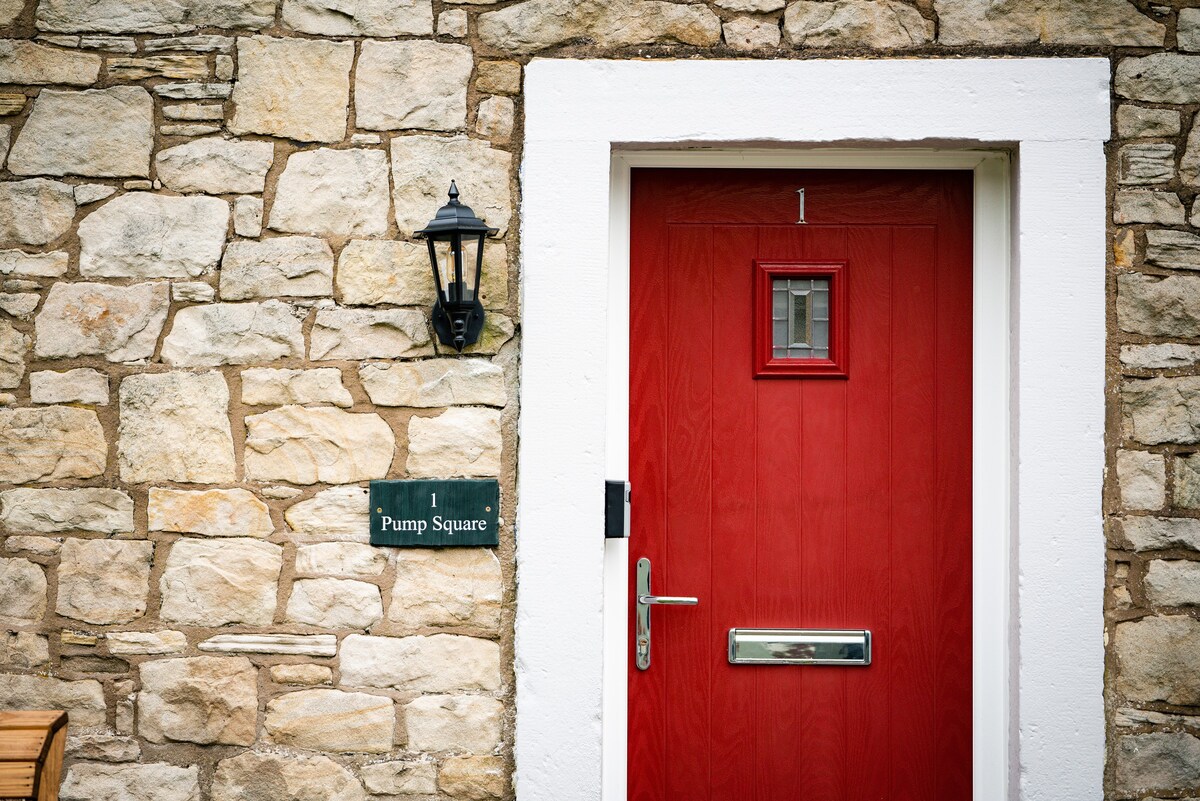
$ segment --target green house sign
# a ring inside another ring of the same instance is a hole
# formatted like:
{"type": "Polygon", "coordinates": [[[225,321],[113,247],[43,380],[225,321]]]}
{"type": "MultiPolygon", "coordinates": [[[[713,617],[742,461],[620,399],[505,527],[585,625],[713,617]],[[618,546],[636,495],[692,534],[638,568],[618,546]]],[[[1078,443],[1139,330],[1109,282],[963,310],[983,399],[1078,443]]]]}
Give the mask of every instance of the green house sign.
{"type": "Polygon", "coordinates": [[[499,488],[497,480],[462,479],[458,480],[380,480],[370,482],[370,542],[374,545],[411,547],[498,546],[499,488]]]}

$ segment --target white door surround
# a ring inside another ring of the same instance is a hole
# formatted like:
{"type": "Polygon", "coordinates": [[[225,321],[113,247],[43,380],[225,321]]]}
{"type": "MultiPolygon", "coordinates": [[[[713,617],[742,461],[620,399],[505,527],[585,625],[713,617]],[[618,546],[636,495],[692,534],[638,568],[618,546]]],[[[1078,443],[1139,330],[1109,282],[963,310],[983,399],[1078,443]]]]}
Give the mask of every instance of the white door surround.
{"type": "Polygon", "coordinates": [[[1103,145],[1109,134],[1109,65],[1105,59],[947,59],[834,61],[534,61],[526,68],[525,147],[522,169],[522,367],[517,531],[516,718],[516,790],[520,801],[624,799],[625,594],[627,547],[602,540],[602,480],[627,477],[628,175],[632,166],[952,168],[975,170],[974,593],[975,801],[1093,799],[1101,796],[1104,760],[1103,667],[1104,540],[1101,522],[1104,418],[1105,164],[1103,145]]]}

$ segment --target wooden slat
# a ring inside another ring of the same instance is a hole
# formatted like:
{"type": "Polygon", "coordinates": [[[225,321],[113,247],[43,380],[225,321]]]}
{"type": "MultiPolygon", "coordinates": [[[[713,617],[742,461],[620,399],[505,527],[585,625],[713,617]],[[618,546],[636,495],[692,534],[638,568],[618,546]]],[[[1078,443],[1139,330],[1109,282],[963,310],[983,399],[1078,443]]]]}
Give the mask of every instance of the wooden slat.
{"type": "Polygon", "coordinates": [[[15,729],[44,729],[48,730],[56,727],[60,719],[65,719],[66,713],[61,711],[9,711],[0,713],[0,731],[15,729]]]}
{"type": "Polygon", "coordinates": [[[27,798],[33,795],[33,787],[37,771],[37,766],[35,762],[7,762],[0,764],[0,797],[13,798],[27,798]]]}
{"type": "Polygon", "coordinates": [[[0,762],[12,762],[37,761],[42,756],[45,740],[49,733],[44,727],[34,729],[16,729],[0,730],[0,762]]]}

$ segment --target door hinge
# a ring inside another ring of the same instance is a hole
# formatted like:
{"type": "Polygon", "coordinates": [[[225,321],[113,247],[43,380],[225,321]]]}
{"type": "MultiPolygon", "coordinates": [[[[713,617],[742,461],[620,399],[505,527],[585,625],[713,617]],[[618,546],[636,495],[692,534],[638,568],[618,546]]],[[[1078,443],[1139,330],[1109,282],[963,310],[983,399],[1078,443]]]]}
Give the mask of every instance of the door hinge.
{"type": "Polygon", "coordinates": [[[631,491],[629,482],[607,480],[605,484],[605,538],[628,538],[630,534],[630,503],[631,491]]]}

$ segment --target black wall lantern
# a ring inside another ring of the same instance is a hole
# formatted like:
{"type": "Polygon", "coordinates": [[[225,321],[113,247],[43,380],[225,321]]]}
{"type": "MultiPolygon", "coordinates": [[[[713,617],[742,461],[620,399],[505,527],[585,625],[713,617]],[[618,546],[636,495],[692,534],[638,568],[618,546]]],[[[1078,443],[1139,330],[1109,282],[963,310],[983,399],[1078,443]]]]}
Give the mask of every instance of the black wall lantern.
{"type": "Polygon", "coordinates": [[[484,221],[476,217],[472,209],[460,203],[456,184],[452,181],[449,191],[449,202],[439,209],[434,219],[415,234],[426,238],[438,298],[433,310],[432,321],[439,340],[459,351],[478,340],[483,327],[484,311],[479,295],[484,243],[486,236],[497,233],[498,229],[488,227],[484,221]]]}

